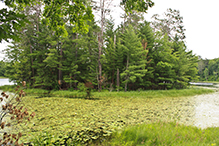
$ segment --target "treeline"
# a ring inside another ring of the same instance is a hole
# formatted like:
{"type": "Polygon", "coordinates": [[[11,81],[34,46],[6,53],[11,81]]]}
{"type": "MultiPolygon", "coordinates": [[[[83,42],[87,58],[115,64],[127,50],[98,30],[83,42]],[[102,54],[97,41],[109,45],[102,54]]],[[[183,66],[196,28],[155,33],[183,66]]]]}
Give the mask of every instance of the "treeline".
{"type": "Polygon", "coordinates": [[[7,56],[6,71],[5,75],[12,80],[19,82],[25,80],[30,87],[49,89],[67,89],[72,90],[77,89],[78,83],[92,82],[95,89],[122,90],[127,91],[141,89],[170,89],[174,88],[178,89],[187,87],[189,81],[197,80],[197,67],[198,57],[193,55],[192,51],[188,51],[184,42],[185,37],[182,17],[180,15],[179,11],[168,9],[164,18],[154,15],[152,22],[147,22],[144,18],[142,14],[134,11],[128,15],[124,15],[124,20],[120,25],[115,26],[113,19],[104,19],[104,23],[101,28],[95,20],[86,22],[89,27],[88,33],[82,32],[73,33],[76,26],[71,25],[66,22],[64,35],[59,36],[48,26],[46,21],[42,19],[40,10],[42,6],[38,5],[34,5],[26,8],[23,12],[28,18],[31,23],[22,28],[18,35],[23,39],[12,42],[12,45],[5,50],[7,56]]]}
{"type": "Polygon", "coordinates": [[[200,81],[219,81],[219,73],[218,75],[219,69],[219,58],[208,60],[209,59],[204,59],[200,58],[198,64],[198,74],[200,78],[200,81]]]}
{"type": "Polygon", "coordinates": [[[5,77],[5,62],[1,61],[0,62],[0,75],[1,77],[5,77]]]}

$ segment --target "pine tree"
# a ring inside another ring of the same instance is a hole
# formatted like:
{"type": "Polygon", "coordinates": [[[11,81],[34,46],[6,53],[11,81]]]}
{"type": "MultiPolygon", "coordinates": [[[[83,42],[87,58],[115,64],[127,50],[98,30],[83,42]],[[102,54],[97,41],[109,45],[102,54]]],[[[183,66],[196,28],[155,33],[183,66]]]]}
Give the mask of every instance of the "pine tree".
{"type": "Polygon", "coordinates": [[[140,39],[135,33],[133,28],[130,24],[127,30],[126,28],[126,31],[123,36],[124,46],[124,50],[126,58],[126,65],[125,69],[121,74],[122,79],[123,77],[123,83],[125,83],[125,91],[127,91],[127,86],[129,82],[130,82],[134,83],[138,77],[139,80],[142,81],[142,77],[144,76],[147,71],[145,68],[146,64],[146,60],[144,54],[147,54],[147,50],[143,50],[143,48],[140,39]]]}
{"type": "Polygon", "coordinates": [[[148,70],[143,78],[143,82],[141,83],[140,84],[140,88],[146,89],[150,89],[153,86],[155,66],[156,64],[155,65],[154,55],[158,54],[157,53],[155,50],[154,45],[155,47],[155,40],[154,33],[151,27],[149,22],[145,21],[143,22],[145,23],[141,23],[139,27],[139,35],[141,38],[142,44],[148,52],[146,58],[147,62],[146,69],[148,70]]]}

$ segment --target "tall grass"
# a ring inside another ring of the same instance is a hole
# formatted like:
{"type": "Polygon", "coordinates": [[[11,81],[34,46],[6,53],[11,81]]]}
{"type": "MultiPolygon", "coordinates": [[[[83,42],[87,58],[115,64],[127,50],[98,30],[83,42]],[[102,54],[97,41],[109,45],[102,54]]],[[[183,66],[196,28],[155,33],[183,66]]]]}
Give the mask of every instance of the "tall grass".
{"type": "MultiPolygon", "coordinates": [[[[184,89],[178,90],[174,89],[170,90],[156,90],[136,91],[132,91],[126,92],[122,91],[118,92],[111,92],[107,91],[101,92],[92,92],[91,95],[92,96],[95,98],[104,97],[126,97],[124,98],[131,97],[135,97],[154,98],[175,97],[193,96],[196,95],[205,94],[214,92],[213,90],[200,88],[191,88],[189,89],[184,89]]],[[[74,91],[60,90],[62,91],[50,91],[43,89],[38,89],[32,88],[34,89],[25,89],[25,92],[29,95],[37,95],[45,97],[47,96],[66,97],[85,97],[86,95],[86,93],[84,92],[80,92],[76,90],[74,91]]],[[[15,85],[7,85],[3,86],[0,86],[0,90],[9,91],[14,91],[14,88],[17,86],[15,85]]]]}
{"type": "Polygon", "coordinates": [[[7,91],[14,92],[14,91],[16,87],[16,85],[3,85],[5,86],[0,86],[0,90],[7,91]]]}
{"type": "Polygon", "coordinates": [[[96,97],[137,97],[152,98],[156,98],[173,97],[178,97],[191,96],[203,94],[212,93],[215,91],[208,89],[204,89],[192,88],[190,89],[184,89],[178,90],[174,89],[170,90],[156,90],[138,91],[132,91],[126,92],[122,91],[118,92],[95,92],[92,94],[96,97]]]}
{"type": "Polygon", "coordinates": [[[113,134],[112,139],[104,143],[103,145],[120,146],[120,145],[133,146],[148,145],[146,146],[159,145],[164,145],[183,146],[187,146],[214,145],[219,145],[219,140],[218,136],[219,132],[219,128],[210,128],[202,130],[202,129],[195,127],[189,126],[179,125],[175,123],[166,123],[161,122],[157,123],[147,124],[142,125],[138,125],[130,127],[128,127],[123,130],[113,134]]]}

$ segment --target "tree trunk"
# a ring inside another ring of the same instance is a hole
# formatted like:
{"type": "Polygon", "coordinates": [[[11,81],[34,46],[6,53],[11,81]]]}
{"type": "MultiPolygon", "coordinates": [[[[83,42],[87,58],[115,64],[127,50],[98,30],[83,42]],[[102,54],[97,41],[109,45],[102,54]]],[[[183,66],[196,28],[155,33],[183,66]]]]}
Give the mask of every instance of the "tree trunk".
{"type": "MultiPolygon", "coordinates": [[[[70,88],[72,88],[72,80],[70,78],[70,88]]],[[[68,74],[71,76],[69,77],[72,77],[72,73],[68,74]]]]}
{"type": "MultiPolygon", "coordinates": [[[[33,57],[31,55],[31,63],[32,73],[32,77],[36,76],[34,74],[33,61],[33,57]]],[[[30,45],[30,54],[34,53],[33,52],[32,49],[32,45],[30,45]]],[[[32,83],[31,80],[31,78],[30,81],[31,83],[30,85],[31,87],[33,82],[34,84],[34,78],[32,83]]],[[[30,41],[29,40],[29,42],[30,42],[30,41]]]]}
{"type": "Polygon", "coordinates": [[[127,81],[125,84],[125,93],[127,90],[127,81]]]}
{"type": "MultiPolygon", "coordinates": [[[[113,85],[114,84],[114,80],[115,68],[115,58],[112,60],[114,60],[113,69],[112,76],[112,80],[111,84],[113,85]]],[[[114,52],[115,54],[115,50],[116,40],[116,35],[114,35],[114,52]]]]}
{"type": "Polygon", "coordinates": [[[119,90],[119,85],[120,87],[119,80],[119,68],[117,68],[117,93],[119,90]]]}
{"type": "MultiPolygon", "coordinates": [[[[75,62],[77,62],[78,50],[78,48],[76,46],[75,57],[75,62]]],[[[76,33],[76,39],[78,39],[78,33],[76,33]]],[[[74,74],[74,80],[76,80],[76,74],[74,74]]],[[[75,82],[74,84],[77,89],[77,83],[75,82]]],[[[77,42],[76,45],[77,46],[77,42]]]]}
{"type": "Polygon", "coordinates": [[[99,44],[99,48],[98,61],[99,74],[98,81],[98,88],[100,92],[102,89],[102,85],[101,87],[102,82],[101,84],[102,72],[102,65],[100,59],[101,61],[102,48],[101,47],[100,36],[98,39],[99,44]]]}
{"type": "Polygon", "coordinates": [[[96,68],[97,79],[98,85],[98,90],[100,88],[99,85],[100,85],[99,82],[99,77],[98,72],[98,68],[96,68]]]}
{"type": "Polygon", "coordinates": [[[60,90],[61,89],[62,81],[62,69],[61,71],[62,66],[61,62],[62,62],[63,48],[62,50],[62,42],[61,45],[60,54],[61,58],[60,59],[59,72],[58,79],[59,77],[59,82],[58,82],[60,86],[60,90]]]}
{"type": "MultiPolygon", "coordinates": [[[[128,72],[126,75],[125,82],[126,80],[125,87],[125,93],[127,90],[127,85],[128,81],[127,81],[129,77],[128,76],[128,72]]],[[[127,61],[126,70],[128,70],[129,62],[129,52],[127,55],[127,61]]]]}
{"type": "Polygon", "coordinates": [[[99,91],[103,90],[102,89],[102,81],[101,83],[102,75],[102,65],[100,60],[101,60],[102,51],[103,43],[103,35],[104,27],[105,15],[104,4],[105,0],[100,0],[101,17],[101,32],[99,36],[98,43],[99,41],[99,51],[98,60],[99,74],[99,78],[98,85],[99,83],[98,87],[99,85],[99,91]]]}

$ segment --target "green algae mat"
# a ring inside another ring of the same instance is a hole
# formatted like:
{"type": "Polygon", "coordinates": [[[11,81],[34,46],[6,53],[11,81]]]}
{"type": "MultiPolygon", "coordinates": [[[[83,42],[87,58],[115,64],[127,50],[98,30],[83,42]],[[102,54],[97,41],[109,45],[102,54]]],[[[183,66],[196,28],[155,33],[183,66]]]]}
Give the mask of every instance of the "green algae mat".
{"type": "MultiPolygon", "coordinates": [[[[123,129],[124,127],[132,125],[152,123],[160,121],[169,122],[178,122],[187,125],[192,125],[194,114],[194,101],[190,96],[186,97],[176,97],[169,95],[168,91],[161,91],[162,98],[151,94],[145,97],[139,95],[143,95],[147,92],[136,92],[135,95],[133,91],[131,94],[123,93],[116,94],[116,92],[107,94],[94,93],[100,96],[94,96],[91,100],[80,98],[47,97],[40,98],[37,96],[27,96],[23,98],[23,104],[36,114],[35,118],[31,122],[26,125],[23,125],[22,131],[23,135],[23,141],[30,141],[30,139],[35,139],[45,133],[53,138],[48,141],[58,141],[58,139],[65,137],[77,139],[79,141],[85,143],[93,142],[96,140],[100,141],[100,137],[103,140],[111,135],[114,131],[123,129]],[[116,95],[113,98],[112,94],[116,95]]],[[[209,90],[203,90],[206,92],[213,92],[209,90]]],[[[198,94],[201,91],[197,90],[198,94]]],[[[186,89],[184,92],[188,92],[186,89]]]]}

